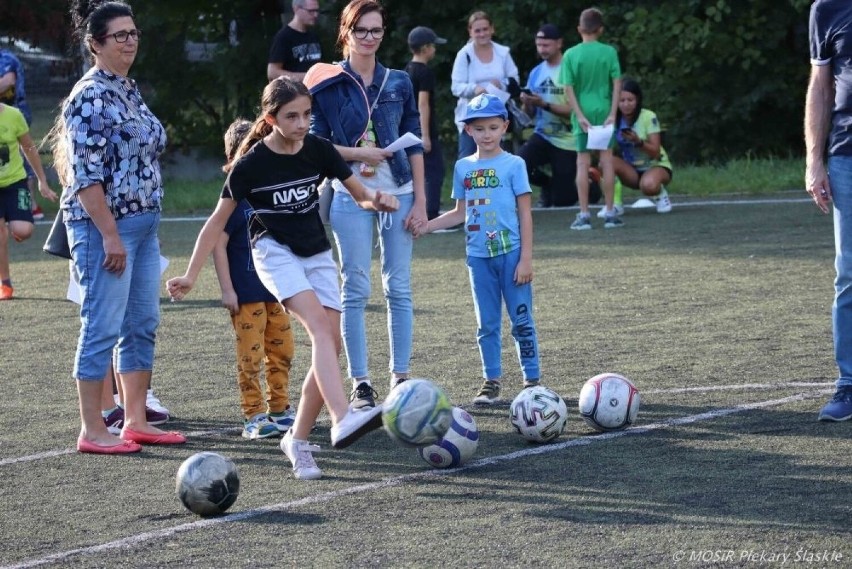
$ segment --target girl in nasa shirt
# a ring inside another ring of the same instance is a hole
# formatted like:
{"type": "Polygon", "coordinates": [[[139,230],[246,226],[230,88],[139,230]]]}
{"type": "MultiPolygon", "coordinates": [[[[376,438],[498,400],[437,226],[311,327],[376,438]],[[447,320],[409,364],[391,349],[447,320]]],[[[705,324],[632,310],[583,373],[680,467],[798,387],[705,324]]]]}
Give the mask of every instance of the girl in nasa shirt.
{"type": "Polygon", "coordinates": [[[345,447],[367,432],[381,426],[381,406],[365,411],[350,411],[343,389],[338,364],[340,340],[340,297],[336,264],[319,215],[317,185],[325,177],[340,179],[360,207],[380,211],[396,211],[399,202],[394,196],[367,189],[357,180],[331,143],[308,133],[311,115],[311,97],[304,84],[280,76],[268,84],[262,96],[262,113],[241,145],[216,209],[201,229],[186,275],[168,280],[169,295],[179,301],[191,290],[200,271],[222,233],[228,219],[241,199],[246,199],[255,212],[249,223],[253,259],[262,284],[304,325],[312,340],[312,365],[304,382],[294,424],[282,440],[281,447],[290,460],[297,479],[316,479],[322,475],[310,452],[318,449],[306,440],[323,404],[327,405],[332,419],[331,442],[335,448],[345,447]]]}

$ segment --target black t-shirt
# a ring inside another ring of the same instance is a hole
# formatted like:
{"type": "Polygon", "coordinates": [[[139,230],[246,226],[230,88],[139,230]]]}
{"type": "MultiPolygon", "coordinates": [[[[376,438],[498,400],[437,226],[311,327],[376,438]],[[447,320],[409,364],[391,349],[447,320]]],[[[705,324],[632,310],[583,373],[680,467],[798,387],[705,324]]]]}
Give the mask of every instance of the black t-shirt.
{"type": "Polygon", "coordinates": [[[431,139],[437,137],[437,131],[436,127],[437,123],[434,107],[435,76],[433,72],[425,63],[411,61],[406,65],[405,70],[409,75],[411,80],[416,101],[419,101],[419,92],[429,92],[429,135],[431,139]]]}
{"type": "Polygon", "coordinates": [[[285,70],[304,73],[308,71],[311,66],[321,60],[321,45],[318,35],[309,30],[304,32],[293,29],[288,25],[279,30],[273,40],[268,59],[268,63],[280,63],[285,70]]]}
{"type": "Polygon", "coordinates": [[[327,250],[331,247],[319,214],[317,187],[323,178],[337,178],[342,181],[352,176],[351,169],[330,142],[308,133],[301,149],[295,154],[279,154],[274,152],[261,140],[237,161],[225,182],[221,197],[237,200],[245,199],[254,210],[249,222],[249,232],[252,242],[267,234],[288,247],[298,256],[309,257],[327,250]]]}
{"type": "Polygon", "coordinates": [[[817,0],[811,7],[809,26],[811,64],[819,65],[831,65],[835,87],[835,97],[832,118],[832,128],[828,145],[829,155],[852,155],[852,24],[852,3],[848,0],[817,0]]]}

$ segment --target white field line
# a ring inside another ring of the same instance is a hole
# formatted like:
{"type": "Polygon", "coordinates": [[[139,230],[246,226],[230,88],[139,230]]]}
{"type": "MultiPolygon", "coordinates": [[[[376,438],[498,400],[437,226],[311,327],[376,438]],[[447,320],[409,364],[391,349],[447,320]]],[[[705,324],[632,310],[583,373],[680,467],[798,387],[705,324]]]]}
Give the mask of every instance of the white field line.
{"type": "Polygon", "coordinates": [[[551,453],[573,447],[583,446],[626,436],[640,435],[657,430],[700,422],[757,409],[779,406],[822,396],[828,389],[815,392],[801,393],[778,399],[745,404],[667,420],[637,427],[569,440],[564,442],[537,446],[503,455],[484,458],[455,469],[441,470],[436,469],[399,476],[294,500],[214,518],[200,520],[127,537],[102,544],[68,550],[2,567],[0,569],[23,569],[53,563],[60,563],[74,556],[94,554],[110,550],[133,547],[145,542],[171,537],[177,534],[257,517],[270,512],[281,512],[312,504],[324,503],[349,495],[375,491],[420,480],[451,475],[529,456],[551,453]]]}
{"type": "MultiPolygon", "coordinates": [[[[829,387],[835,384],[833,383],[787,382],[776,384],[741,384],[710,386],[703,386],[676,388],[641,391],[641,395],[666,394],[673,394],[693,392],[698,393],[706,392],[750,389],[757,390],[770,390],[792,388],[806,388],[829,387]]],[[[37,454],[0,460],[0,467],[10,465],[35,461],[75,453],[77,449],[71,448],[61,450],[47,451],[37,454]]],[[[184,433],[191,438],[200,438],[210,435],[217,435],[240,430],[238,427],[201,431],[191,431],[184,433]]]]}
{"type": "MultiPolygon", "coordinates": [[[[687,207],[710,206],[747,205],[768,205],[802,203],[807,203],[813,201],[809,198],[767,198],[763,199],[759,198],[753,199],[711,199],[701,200],[677,201],[678,196],[674,196],[673,208],[687,207]]],[[[208,216],[190,216],[170,217],[161,217],[161,222],[202,222],[206,220],[208,216]]],[[[579,206],[543,208],[532,207],[533,211],[561,211],[578,210],[579,206]]],[[[44,220],[35,222],[36,225],[51,225],[54,221],[46,219],[44,220]]],[[[632,210],[631,204],[625,204],[626,211],[632,210]]],[[[592,205],[593,209],[604,206],[598,206],[592,205]]]]}

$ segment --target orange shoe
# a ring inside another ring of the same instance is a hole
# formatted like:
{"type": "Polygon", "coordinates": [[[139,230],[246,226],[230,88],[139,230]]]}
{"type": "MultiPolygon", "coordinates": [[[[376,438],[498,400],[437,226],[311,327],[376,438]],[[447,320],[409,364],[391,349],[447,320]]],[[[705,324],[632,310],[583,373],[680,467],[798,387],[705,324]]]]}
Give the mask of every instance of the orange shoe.
{"type": "Polygon", "coordinates": [[[0,285],[0,300],[11,300],[13,297],[13,287],[6,285],[0,285]]]}

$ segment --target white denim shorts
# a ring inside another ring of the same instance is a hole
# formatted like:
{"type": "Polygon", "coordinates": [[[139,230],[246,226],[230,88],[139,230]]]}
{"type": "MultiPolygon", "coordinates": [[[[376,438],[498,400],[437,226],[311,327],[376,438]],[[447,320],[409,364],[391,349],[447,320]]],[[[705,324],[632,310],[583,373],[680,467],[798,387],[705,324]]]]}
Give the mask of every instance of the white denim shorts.
{"type": "Polygon", "coordinates": [[[301,292],[311,290],[316,294],[322,306],[338,311],[342,310],[338,272],[331,249],[310,257],[301,257],[294,254],[288,246],[281,244],[271,237],[260,237],[252,248],[252,255],[258,276],[263,284],[275,297],[280,303],[301,292]]]}

